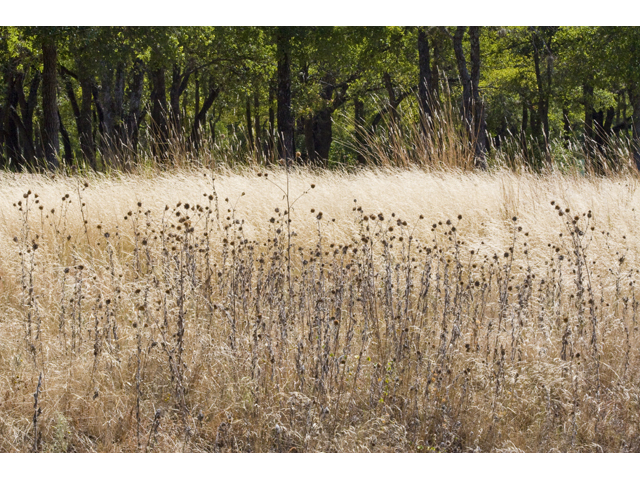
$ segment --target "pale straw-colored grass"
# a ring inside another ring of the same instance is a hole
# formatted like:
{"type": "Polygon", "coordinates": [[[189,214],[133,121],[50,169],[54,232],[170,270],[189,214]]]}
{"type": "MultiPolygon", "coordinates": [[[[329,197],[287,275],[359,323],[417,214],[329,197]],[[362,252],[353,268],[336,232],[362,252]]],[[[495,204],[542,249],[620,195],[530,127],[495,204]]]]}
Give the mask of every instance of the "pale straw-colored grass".
{"type": "Polygon", "coordinates": [[[69,177],[2,173],[0,179],[0,451],[24,451],[33,448],[33,399],[39,374],[43,373],[38,451],[430,451],[544,451],[639,450],[639,363],[635,292],[640,256],[637,179],[624,177],[590,178],[578,176],[370,169],[354,172],[296,170],[291,172],[249,169],[241,171],[182,170],[144,175],[69,177]],[[178,230],[177,211],[191,214],[194,233],[187,237],[178,230]],[[431,264],[430,289],[420,304],[421,273],[431,264]],[[286,233],[288,180],[292,237],[286,233]],[[167,234],[166,253],[158,235],[167,234]],[[571,211],[559,217],[556,205],[571,211]],[[572,231],[581,242],[578,248],[572,243],[572,231]],[[292,271],[287,269],[289,242],[292,271]],[[181,348],[183,365],[175,363],[181,348]],[[568,220],[579,215],[575,228],[568,220]],[[184,204],[204,210],[184,210],[184,204]]]}

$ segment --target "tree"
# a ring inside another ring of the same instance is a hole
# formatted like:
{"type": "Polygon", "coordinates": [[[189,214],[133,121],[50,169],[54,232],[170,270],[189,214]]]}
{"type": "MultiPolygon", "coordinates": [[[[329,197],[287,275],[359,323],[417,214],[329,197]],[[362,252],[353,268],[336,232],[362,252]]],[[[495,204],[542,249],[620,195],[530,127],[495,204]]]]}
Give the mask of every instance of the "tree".
{"type": "Polygon", "coordinates": [[[50,170],[56,170],[59,166],[59,137],[60,123],[57,102],[57,89],[58,85],[57,72],[57,61],[58,59],[55,33],[43,32],[41,39],[43,63],[42,86],[43,133],[44,152],[47,165],[50,170]]]}
{"type": "Polygon", "coordinates": [[[276,33],[277,55],[277,118],[279,153],[280,157],[289,162],[294,158],[295,151],[294,134],[294,119],[292,109],[291,78],[291,48],[292,34],[291,27],[278,27],[276,33]]]}
{"type": "Polygon", "coordinates": [[[433,78],[431,64],[431,49],[429,43],[428,32],[427,27],[418,27],[418,52],[419,62],[418,92],[421,110],[424,115],[426,120],[430,118],[432,114],[432,110],[431,103],[434,98],[434,82],[437,82],[437,78],[433,78]]]}
{"type": "Polygon", "coordinates": [[[469,27],[470,46],[471,74],[469,72],[463,46],[463,39],[468,27],[459,26],[452,37],[459,74],[463,89],[462,109],[464,118],[471,138],[474,144],[474,160],[476,167],[487,170],[486,151],[486,127],[484,109],[479,93],[480,71],[480,45],[479,41],[480,27],[469,27]]]}

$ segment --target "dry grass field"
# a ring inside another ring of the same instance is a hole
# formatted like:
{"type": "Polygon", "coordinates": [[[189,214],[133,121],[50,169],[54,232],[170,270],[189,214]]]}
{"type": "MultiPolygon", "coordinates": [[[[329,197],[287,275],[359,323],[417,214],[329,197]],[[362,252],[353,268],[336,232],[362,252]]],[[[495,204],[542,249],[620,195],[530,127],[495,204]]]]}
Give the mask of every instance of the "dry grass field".
{"type": "Polygon", "coordinates": [[[0,173],[0,451],[85,452],[303,452],[640,451],[640,334],[638,330],[640,261],[638,179],[630,177],[589,178],[580,176],[439,172],[367,169],[356,173],[293,171],[233,171],[181,170],[164,173],[85,177],[0,173]]]}

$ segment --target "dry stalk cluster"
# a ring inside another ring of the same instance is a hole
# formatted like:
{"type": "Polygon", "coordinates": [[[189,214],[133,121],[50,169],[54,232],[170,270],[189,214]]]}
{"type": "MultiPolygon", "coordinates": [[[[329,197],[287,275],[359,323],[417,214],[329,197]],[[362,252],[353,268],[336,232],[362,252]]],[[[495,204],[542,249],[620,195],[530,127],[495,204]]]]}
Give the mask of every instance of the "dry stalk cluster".
{"type": "MultiPolygon", "coordinates": [[[[536,215],[556,218],[557,229],[547,233],[547,244],[518,216],[503,218],[509,236],[502,246],[474,233],[476,228],[465,212],[445,218],[425,213],[410,217],[391,211],[373,210],[350,198],[349,215],[336,219],[319,208],[304,208],[285,192],[284,207],[273,206],[264,218],[245,218],[237,207],[244,194],[222,199],[212,182],[196,202],[179,201],[158,209],[137,200],[117,223],[97,221],[99,205],[86,203],[88,183],[46,205],[37,191],[25,191],[13,206],[19,220],[11,243],[2,251],[0,451],[241,451],[246,452],[379,451],[640,451],[639,348],[637,282],[639,271],[625,239],[600,227],[597,211],[574,211],[559,199],[548,202],[536,215]],[[348,240],[334,238],[335,222],[347,223],[348,240]],[[299,227],[304,218],[313,229],[299,227]]],[[[261,171],[260,185],[279,184],[261,171]]],[[[302,194],[313,203],[310,184],[302,194]]]]}

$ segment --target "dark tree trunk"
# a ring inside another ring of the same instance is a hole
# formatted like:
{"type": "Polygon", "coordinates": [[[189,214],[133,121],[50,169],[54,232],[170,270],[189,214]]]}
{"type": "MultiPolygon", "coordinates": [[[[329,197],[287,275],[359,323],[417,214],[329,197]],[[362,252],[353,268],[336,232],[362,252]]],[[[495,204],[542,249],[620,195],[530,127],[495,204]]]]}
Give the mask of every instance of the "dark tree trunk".
{"type": "Polygon", "coordinates": [[[187,87],[191,72],[188,66],[183,73],[178,64],[173,64],[172,81],[170,89],[171,122],[171,137],[180,137],[182,133],[180,109],[180,99],[187,87]]]}
{"type": "MultiPolygon", "coordinates": [[[[305,131],[305,140],[309,161],[318,165],[326,167],[328,163],[333,136],[332,131],[333,123],[332,116],[335,111],[348,101],[347,92],[349,81],[336,86],[336,81],[330,74],[323,78],[322,82],[324,86],[320,94],[320,96],[324,103],[323,107],[319,109],[313,114],[311,127],[305,122],[304,133],[305,131]],[[309,128],[311,128],[311,136],[309,133],[309,128]]],[[[394,96],[391,105],[393,111],[399,105],[394,91],[394,96]]]]}
{"type": "Polygon", "coordinates": [[[107,64],[103,64],[103,72],[100,89],[99,89],[96,102],[102,112],[100,130],[102,134],[100,145],[103,161],[108,162],[117,155],[119,148],[122,131],[122,119],[124,92],[124,65],[119,62],[114,73],[107,64]]]}
{"type": "Polygon", "coordinates": [[[290,43],[291,39],[289,27],[278,27],[277,34],[277,77],[278,81],[277,92],[277,116],[278,132],[279,156],[289,162],[294,158],[295,152],[294,125],[294,119],[292,111],[291,74],[291,47],[290,43]]]}
{"type": "Polygon", "coordinates": [[[180,108],[179,104],[180,96],[180,85],[182,77],[180,68],[178,64],[174,63],[172,73],[171,84],[169,90],[170,119],[169,132],[170,137],[174,137],[179,133],[180,117],[180,108]]]}
{"type": "Polygon", "coordinates": [[[19,166],[21,162],[21,150],[20,146],[18,125],[19,119],[17,114],[17,110],[19,103],[19,92],[23,87],[23,76],[14,69],[13,65],[7,69],[6,76],[7,87],[3,126],[4,126],[4,135],[6,154],[6,161],[10,161],[14,165],[19,166]]]}
{"type": "Polygon", "coordinates": [[[163,156],[168,149],[168,132],[167,103],[165,79],[165,68],[158,68],[150,72],[151,90],[151,128],[153,136],[153,147],[154,155],[159,156],[163,156]]]}
{"type": "Polygon", "coordinates": [[[271,81],[269,89],[269,109],[268,113],[269,117],[269,130],[268,134],[267,157],[268,162],[271,162],[273,159],[275,154],[276,140],[276,135],[275,130],[276,126],[275,121],[275,112],[273,107],[275,102],[275,86],[273,81],[271,81]]]}
{"type": "Polygon", "coordinates": [[[34,129],[34,141],[35,153],[36,159],[42,159],[45,155],[43,141],[44,129],[43,125],[40,120],[36,125],[34,129]]]}
{"type": "Polygon", "coordinates": [[[609,107],[606,112],[606,114],[603,125],[603,132],[606,137],[608,137],[611,133],[613,123],[615,115],[615,111],[614,107],[609,107]]]}
{"type": "Polygon", "coordinates": [[[632,108],[632,147],[636,166],[640,171],[640,86],[634,84],[629,90],[629,96],[632,108]]]}
{"type": "Polygon", "coordinates": [[[79,111],[78,126],[77,124],[81,151],[84,158],[89,164],[93,170],[97,170],[95,146],[93,133],[92,114],[92,101],[93,83],[92,78],[85,73],[81,73],[79,79],[81,90],[81,102],[79,111]]]}
{"type": "Polygon", "coordinates": [[[113,102],[112,106],[114,122],[113,133],[115,142],[114,145],[121,145],[124,127],[124,106],[125,84],[125,71],[123,63],[119,63],[116,69],[114,86],[113,91],[113,102]]]}
{"type": "Polygon", "coordinates": [[[196,113],[196,116],[200,109],[200,88],[199,77],[199,73],[196,69],[195,76],[195,115],[196,113]]]}
{"type": "Polygon", "coordinates": [[[520,140],[521,146],[524,156],[525,162],[529,163],[528,162],[527,132],[528,124],[528,106],[526,100],[522,98],[522,120],[520,132],[520,140]]]}
{"type": "Polygon", "coordinates": [[[60,127],[59,122],[57,102],[57,49],[54,41],[50,38],[46,38],[43,42],[42,46],[43,58],[43,86],[42,90],[43,104],[43,135],[44,151],[47,167],[51,170],[59,168],[59,161],[58,157],[59,151],[59,131],[60,127]]]}
{"type": "Polygon", "coordinates": [[[589,140],[593,140],[594,136],[593,131],[593,95],[594,91],[593,86],[589,83],[584,83],[582,86],[583,99],[584,111],[584,135],[587,146],[589,146],[589,140]]]}
{"type": "Polygon", "coordinates": [[[357,148],[356,157],[358,164],[363,165],[367,162],[362,152],[365,142],[364,135],[365,121],[364,102],[359,98],[354,99],[355,140],[356,148],[357,148]]]}
{"type": "Polygon", "coordinates": [[[469,31],[471,51],[471,75],[468,70],[462,42],[467,28],[458,26],[456,30],[453,41],[459,76],[463,87],[463,100],[462,104],[463,114],[467,128],[474,146],[474,164],[476,168],[487,170],[486,149],[486,129],[484,109],[479,93],[480,63],[479,27],[469,27],[469,31]]]}
{"type": "Polygon", "coordinates": [[[568,142],[570,139],[572,129],[571,127],[571,123],[569,117],[569,111],[568,106],[564,105],[562,110],[563,126],[563,138],[565,142],[568,142]]]}
{"type": "MultiPolygon", "coordinates": [[[[209,93],[207,97],[204,101],[201,109],[197,113],[192,127],[190,139],[190,143],[196,152],[200,147],[201,142],[200,131],[200,127],[205,121],[207,113],[220,93],[220,88],[212,85],[209,90],[209,93]]],[[[212,135],[213,133],[213,126],[212,128],[212,135]]]]}
{"type": "Polygon", "coordinates": [[[399,97],[396,93],[389,72],[385,72],[383,75],[383,79],[385,87],[389,100],[389,126],[393,129],[398,126],[399,119],[398,115],[397,108],[400,104],[399,97]]]}
{"type": "Polygon", "coordinates": [[[530,128],[531,136],[537,138],[539,138],[542,134],[541,126],[540,122],[540,118],[537,114],[536,110],[532,104],[528,104],[530,128]]]}
{"type": "Polygon", "coordinates": [[[138,145],[138,134],[140,125],[142,121],[141,107],[142,97],[144,86],[144,67],[141,60],[137,60],[134,65],[132,71],[132,77],[129,86],[129,92],[127,113],[124,120],[125,138],[125,142],[136,154],[138,145]]]}
{"type": "Polygon", "coordinates": [[[538,127],[542,129],[542,134],[544,143],[546,160],[548,165],[551,163],[549,131],[549,99],[551,91],[552,73],[552,66],[553,58],[548,41],[541,40],[541,34],[537,30],[532,34],[533,55],[536,80],[538,91],[538,127]],[[541,64],[542,58],[546,58],[546,68],[543,74],[541,64]]]}
{"type": "Polygon", "coordinates": [[[24,157],[27,163],[31,164],[35,163],[36,155],[34,144],[33,116],[35,108],[37,104],[39,87],[41,78],[40,73],[35,69],[30,84],[28,97],[24,98],[24,92],[20,90],[20,102],[22,121],[24,126],[23,141],[23,145],[24,157]]]}
{"type": "Polygon", "coordinates": [[[595,170],[598,175],[605,175],[605,166],[602,162],[607,158],[608,153],[605,147],[608,145],[610,135],[612,134],[612,126],[615,113],[615,109],[613,107],[609,107],[606,111],[602,110],[593,110],[592,114],[593,122],[593,140],[600,154],[595,159],[596,166],[595,170]]]}
{"type": "Polygon", "coordinates": [[[463,115],[468,128],[472,126],[473,122],[472,91],[471,82],[471,78],[469,74],[463,48],[463,38],[467,28],[459,26],[456,30],[453,40],[454,50],[460,79],[463,89],[463,96],[462,103],[463,115]]]}
{"type": "Polygon", "coordinates": [[[247,95],[246,102],[246,107],[245,112],[246,116],[245,118],[246,120],[247,138],[249,149],[253,151],[255,147],[253,133],[252,121],[251,104],[251,99],[249,95],[247,95]]]}
{"type": "Polygon", "coordinates": [[[314,160],[319,166],[326,167],[328,164],[329,155],[332,142],[332,118],[333,108],[328,107],[320,110],[314,116],[313,136],[314,140],[314,160]]]}
{"type": "Polygon", "coordinates": [[[429,40],[427,36],[426,27],[418,27],[418,50],[419,78],[418,93],[421,112],[424,116],[423,123],[425,129],[432,114],[432,109],[431,104],[433,100],[430,97],[433,90],[433,82],[431,68],[431,60],[429,40]]]}
{"type": "Polygon", "coordinates": [[[98,133],[102,136],[104,133],[104,114],[101,103],[99,97],[99,92],[97,87],[94,82],[91,82],[91,86],[92,100],[95,107],[94,112],[93,118],[94,122],[93,123],[94,127],[93,132],[94,144],[97,144],[96,139],[98,133]]]}
{"type": "Polygon", "coordinates": [[[70,76],[65,74],[63,70],[65,90],[73,111],[75,122],[76,120],[76,126],[78,125],[80,114],[80,110],[78,105],[77,100],[73,87],[70,76]]]}
{"type": "Polygon", "coordinates": [[[254,92],[254,122],[256,155],[259,155],[261,148],[261,142],[262,136],[260,119],[259,104],[259,93],[257,89],[254,92]]]}
{"type": "Polygon", "coordinates": [[[67,166],[72,165],[73,161],[73,152],[69,135],[64,125],[59,111],[58,110],[58,115],[60,127],[60,133],[62,137],[63,149],[65,162],[67,166]]]}
{"type": "Polygon", "coordinates": [[[479,86],[480,78],[480,64],[481,64],[479,35],[480,35],[480,27],[474,26],[470,26],[469,30],[471,53],[470,51],[471,69],[471,85],[474,116],[475,160],[475,167],[484,170],[488,169],[487,160],[487,142],[486,119],[483,101],[480,96],[479,86]]]}
{"type": "Polygon", "coordinates": [[[98,102],[102,111],[102,117],[101,121],[102,125],[101,129],[103,136],[101,144],[103,150],[110,150],[110,146],[112,141],[115,118],[113,106],[113,91],[112,87],[113,79],[113,72],[106,68],[101,80],[101,85],[98,91],[98,102]]]}
{"type": "Polygon", "coordinates": [[[439,98],[439,74],[439,66],[441,63],[441,57],[440,53],[441,49],[441,43],[442,39],[439,35],[439,32],[435,32],[437,33],[432,37],[432,41],[433,57],[431,69],[431,83],[432,87],[431,96],[432,102],[436,103],[439,98]]]}
{"type": "Polygon", "coordinates": [[[5,132],[4,130],[5,114],[8,111],[1,102],[0,104],[0,164],[4,167],[8,166],[7,161],[4,154],[5,132]]]}
{"type": "Polygon", "coordinates": [[[314,119],[313,115],[308,115],[303,118],[304,124],[305,153],[306,151],[305,160],[311,162],[315,157],[314,127],[314,119]]]}

